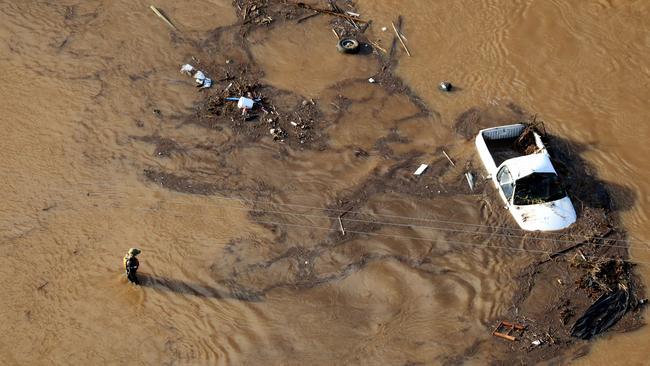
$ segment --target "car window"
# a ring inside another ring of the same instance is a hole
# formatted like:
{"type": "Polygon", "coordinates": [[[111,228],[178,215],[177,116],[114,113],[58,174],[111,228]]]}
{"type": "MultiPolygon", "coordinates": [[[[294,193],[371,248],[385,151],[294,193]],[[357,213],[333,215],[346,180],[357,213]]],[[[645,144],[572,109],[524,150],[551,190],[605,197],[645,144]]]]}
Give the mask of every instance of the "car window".
{"type": "Polygon", "coordinates": [[[553,173],[534,173],[519,179],[517,182],[513,204],[518,205],[526,205],[537,204],[554,201],[566,197],[566,192],[562,186],[557,175],[553,173]]]}
{"type": "Polygon", "coordinates": [[[505,166],[498,171],[497,176],[497,180],[507,200],[510,201],[514,190],[514,183],[511,175],[507,167],[505,166]]]}

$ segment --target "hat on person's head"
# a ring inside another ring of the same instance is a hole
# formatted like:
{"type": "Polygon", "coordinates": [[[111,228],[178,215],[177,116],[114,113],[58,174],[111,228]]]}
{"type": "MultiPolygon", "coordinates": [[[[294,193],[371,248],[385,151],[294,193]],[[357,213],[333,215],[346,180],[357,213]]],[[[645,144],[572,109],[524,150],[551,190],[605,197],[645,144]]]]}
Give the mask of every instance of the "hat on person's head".
{"type": "Polygon", "coordinates": [[[130,250],[129,248],[128,254],[134,256],[136,256],[141,253],[141,250],[137,248],[131,248],[130,250]]]}

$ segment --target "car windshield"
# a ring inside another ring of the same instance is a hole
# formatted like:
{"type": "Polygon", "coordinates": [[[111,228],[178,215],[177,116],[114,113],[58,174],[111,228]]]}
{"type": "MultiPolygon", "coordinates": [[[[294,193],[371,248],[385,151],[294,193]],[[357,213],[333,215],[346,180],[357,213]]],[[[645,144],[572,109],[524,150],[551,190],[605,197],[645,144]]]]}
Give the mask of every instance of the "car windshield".
{"type": "Polygon", "coordinates": [[[516,181],[515,190],[513,201],[513,205],[528,205],[537,204],[554,201],[565,197],[566,193],[559,181],[559,177],[554,173],[533,173],[516,181]]]}

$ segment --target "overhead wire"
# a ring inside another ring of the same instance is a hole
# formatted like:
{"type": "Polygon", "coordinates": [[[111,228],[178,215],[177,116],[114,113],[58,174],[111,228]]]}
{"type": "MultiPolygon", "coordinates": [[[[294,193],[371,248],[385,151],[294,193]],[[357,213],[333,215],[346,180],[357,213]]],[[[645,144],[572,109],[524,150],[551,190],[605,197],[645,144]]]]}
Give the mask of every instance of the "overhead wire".
{"type": "MultiPolygon", "coordinates": [[[[350,210],[329,208],[316,206],[268,201],[253,199],[230,197],[215,194],[206,196],[212,199],[238,201],[238,202],[266,204],[270,205],[292,207],[317,210],[329,212],[345,213],[374,216],[378,217],[395,218],[407,220],[420,221],[480,228],[496,229],[500,229],[525,233],[531,232],[520,228],[515,228],[499,226],[479,224],[467,223],[455,221],[426,218],[421,218],[410,216],[369,213],[365,212],[350,210]]],[[[643,244],[650,249],[650,242],[632,238],[630,239],[606,239],[609,241],[617,241],[631,243],[638,243],[643,244]]],[[[561,236],[566,233],[547,232],[542,235],[553,236],[561,236]]],[[[198,205],[195,202],[190,205],[198,205]]],[[[124,197],[134,197],[126,195],[124,197]]],[[[336,219],[337,217],[328,216],[336,219]]],[[[186,204],[180,202],[177,204],[186,204]]]]}
{"type": "MultiPolygon", "coordinates": [[[[409,216],[374,214],[359,211],[323,208],[322,207],[257,200],[212,195],[208,197],[220,200],[229,200],[241,203],[258,203],[272,205],[303,208],[349,214],[353,213],[361,215],[398,218],[408,220],[418,220],[430,222],[438,222],[471,227],[490,228],[500,230],[513,230],[512,228],[497,226],[471,224],[459,222],[421,218],[409,216]]],[[[493,232],[486,232],[435,227],[403,223],[345,218],[346,221],[392,226],[415,228],[445,232],[457,232],[477,235],[489,235],[510,238],[523,239],[556,243],[580,244],[580,241],[547,238],[531,237],[493,232]]],[[[241,207],[226,205],[216,205],[221,207],[252,212],[269,213],[299,217],[303,217],[327,219],[336,219],[340,216],[319,215],[273,210],[265,210],[248,207],[241,207]]],[[[465,245],[471,245],[483,248],[505,249],[547,254],[555,253],[555,251],[550,251],[519,248],[507,246],[489,246],[466,242],[444,240],[448,243],[455,243],[465,245]]],[[[310,225],[291,224],[272,221],[261,221],[249,217],[249,221],[261,223],[338,231],[338,229],[328,228],[310,225]]],[[[191,206],[200,206],[213,207],[208,203],[199,203],[165,201],[161,203],[191,206]]],[[[650,248],[642,248],[638,247],[608,244],[606,248],[618,248],[627,249],[631,248],[649,250],[650,248]]],[[[429,239],[399,235],[388,235],[390,237],[418,240],[432,241],[429,239]]],[[[370,232],[345,230],[347,232],[361,234],[387,236],[387,234],[379,234],[370,232]]],[[[144,194],[137,196],[124,194],[123,192],[115,192],[125,198],[145,198],[144,194]]],[[[627,240],[619,239],[596,238],[608,242],[622,242],[627,240]]],[[[149,207],[131,207],[136,209],[153,210],[149,207]]],[[[647,246],[647,242],[637,241],[647,246]]],[[[627,260],[636,263],[643,263],[643,262],[627,260]]],[[[524,231],[519,228],[513,231],[524,231]]],[[[607,259],[615,259],[607,257],[599,257],[607,259]]],[[[91,194],[100,192],[87,192],[91,194]]]]}
{"type": "MultiPolygon", "coordinates": [[[[578,241],[573,240],[550,238],[552,237],[536,237],[512,234],[500,233],[494,232],[499,230],[520,232],[527,233],[531,232],[518,228],[513,228],[500,226],[475,224],[459,222],[455,221],[420,218],[409,216],[378,214],[351,210],[333,209],[314,206],[266,201],[251,199],[229,197],[217,195],[206,196],[214,199],[236,201],[242,203],[255,203],[278,206],[297,207],[316,210],[336,212],[346,214],[354,214],[379,217],[387,217],[398,218],[404,220],[420,221],[470,227],[493,229],[493,232],[481,232],[460,229],[433,227],[429,226],[379,221],[346,218],[345,221],[351,221],[371,223],[396,226],[408,226],[427,229],[451,232],[461,232],[475,234],[480,234],[493,235],[501,237],[522,239],[540,241],[550,241],[562,243],[578,243],[578,241]]],[[[650,243],[636,239],[620,239],[600,238],[609,243],[623,242],[628,244],[633,243],[643,244],[645,247],[631,245],[617,246],[623,248],[631,248],[643,250],[650,250],[650,243]]],[[[294,212],[254,209],[259,211],[263,211],[271,213],[300,215],[306,217],[317,217],[333,219],[337,219],[339,216],[299,214],[294,212]]],[[[212,206],[207,203],[192,203],[167,201],[164,203],[169,203],[181,205],[200,206],[212,206]]],[[[566,235],[566,233],[539,233],[545,236],[561,236],[566,235]]],[[[125,197],[130,198],[134,196],[125,195],[125,197]]],[[[614,247],[616,245],[608,245],[614,247]]]]}
{"type": "MultiPolygon", "coordinates": [[[[428,238],[394,234],[385,234],[381,233],[357,230],[350,230],[346,229],[345,233],[352,233],[362,235],[376,236],[399,239],[407,239],[435,243],[450,244],[473,247],[483,249],[500,249],[518,251],[529,253],[544,254],[554,254],[556,251],[537,249],[532,249],[515,247],[484,244],[479,244],[471,242],[428,238]]],[[[337,232],[339,229],[331,227],[286,223],[277,221],[259,220],[248,217],[248,221],[256,223],[265,224],[286,226],[337,232]]],[[[583,255],[587,258],[611,260],[618,260],[638,264],[650,265],[650,262],[640,261],[634,261],[617,257],[600,256],[592,255],[583,255]]],[[[229,219],[229,216],[210,216],[210,218],[217,219],[229,219]]],[[[609,248],[608,245],[603,248],[609,248]]]]}

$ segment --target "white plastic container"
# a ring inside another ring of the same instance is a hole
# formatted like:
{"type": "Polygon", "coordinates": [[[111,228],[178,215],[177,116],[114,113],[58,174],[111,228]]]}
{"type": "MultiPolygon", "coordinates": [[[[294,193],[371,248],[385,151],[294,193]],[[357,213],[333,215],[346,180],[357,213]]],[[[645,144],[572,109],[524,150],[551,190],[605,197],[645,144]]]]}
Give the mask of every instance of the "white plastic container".
{"type": "Polygon", "coordinates": [[[237,106],[240,109],[252,109],[254,105],[254,100],[244,97],[240,97],[238,101],[237,106]]]}

